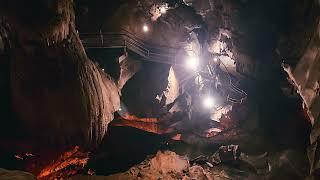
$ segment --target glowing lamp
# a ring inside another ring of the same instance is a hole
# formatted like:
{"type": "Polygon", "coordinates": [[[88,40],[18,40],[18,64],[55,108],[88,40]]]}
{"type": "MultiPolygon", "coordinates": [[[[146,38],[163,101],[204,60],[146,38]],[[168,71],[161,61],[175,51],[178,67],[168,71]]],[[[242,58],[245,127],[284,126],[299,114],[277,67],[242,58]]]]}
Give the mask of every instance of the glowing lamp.
{"type": "Polygon", "coordinates": [[[189,69],[196,70],[199,64],[199,59],[197,57],[191,56],[189,57],[188,57],[186,61],[186,65],[189,69]]]}
{"type": "Polygon", "coordinates": [[[203,101],[203,105],[204,107],[209,109],[214,107],[214,101],[212,97],[210,96],[208,96],[204,98],[203,101]]]}
{"type": "Polygon", "coordinates": [[[166,7],[162,6],[160,9],[161,14],[165,14],[167,10],[166,7]]]}
{"type": "Polygon", "coordinates": [[[149,27],[147,25],[143,25],[142,30],[144,31],[142,32],[146,32],[145,33],[149,31],[149,27]]]}

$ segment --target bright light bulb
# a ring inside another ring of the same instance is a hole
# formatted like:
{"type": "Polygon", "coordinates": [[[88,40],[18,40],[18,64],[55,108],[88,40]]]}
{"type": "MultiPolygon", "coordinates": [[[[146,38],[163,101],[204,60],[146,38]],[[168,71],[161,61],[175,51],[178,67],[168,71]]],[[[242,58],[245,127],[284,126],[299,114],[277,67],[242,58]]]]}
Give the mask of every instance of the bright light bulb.
{"type": "Polygon", "coordinates": [[[144,33],[145,32],[148,32],[149,31],[149,27],[147,25],[143,25],[142,29],[144,33]]]}
{"type": "Polygon", "coordinates": [[[206,108],[210,108],[214,107],[214,101],[212,97],[208,96],[204,98],[203,103],[204,107],[206,108]]]}
{"type": "Polygon", "coordinates": [[[197,57],[191,56],[187,59],[186,64],[189,69],[191,69],[196,70],[199,64],[199,59],[197,57]]]}
{"type": "Polygon", "coordinates": [[[167,10],[166,7],[162,6],[160,9],[161,14],[165,14],[167,10]]]}

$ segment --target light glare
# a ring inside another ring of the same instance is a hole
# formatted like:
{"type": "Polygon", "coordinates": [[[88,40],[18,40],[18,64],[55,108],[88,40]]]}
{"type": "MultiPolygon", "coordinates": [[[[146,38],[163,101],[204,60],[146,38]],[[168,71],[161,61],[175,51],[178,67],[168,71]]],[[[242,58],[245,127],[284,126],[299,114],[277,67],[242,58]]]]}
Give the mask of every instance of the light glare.
{"type": "Polygon", "coordinates": [[[165,14],[167,10],[166,9],[163,5],[160,9],[161,14],[165,14]]]}
{"type": "Polygon", "coordinates": [[[149,31],[149,27],[147,25],[143,25],[143,26],[142,30],[143,28],[143,32],[148,32],[149,31]]]}
{"type": "Polygon", "coordinates": [[[197,68],[199,64],[199,59],[197,57],[191,56],[187,59],[186,65],[187,63],[187,67],[194,70],[197,69],[197,68]]]}
{"type": "Polygon", "coordinates": [[[204,98],[203,103],[204,107],[206,108],[210,108],[214,107],[214,101],[212,97],[208,96],[204,98]]]}

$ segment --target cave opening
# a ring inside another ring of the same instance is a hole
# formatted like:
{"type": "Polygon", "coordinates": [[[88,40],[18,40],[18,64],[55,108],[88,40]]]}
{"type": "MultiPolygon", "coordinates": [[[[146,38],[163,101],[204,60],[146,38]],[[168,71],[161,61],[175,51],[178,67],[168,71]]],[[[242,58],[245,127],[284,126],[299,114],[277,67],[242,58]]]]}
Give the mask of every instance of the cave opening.
{"type": "Polygon", "coordinates": [[[18,176],[24,179],[188,179],[320,179],[319,154],[320,72],[319,44],[320,40],[319,1],[279,0],[260,1],[252,0],[114,0],[107,1],[93,0],[56,0],[34,1],[6,0],[0,4],[0,109],[2,124],[0,128],[0,179],[14,179],[18,176]]]}

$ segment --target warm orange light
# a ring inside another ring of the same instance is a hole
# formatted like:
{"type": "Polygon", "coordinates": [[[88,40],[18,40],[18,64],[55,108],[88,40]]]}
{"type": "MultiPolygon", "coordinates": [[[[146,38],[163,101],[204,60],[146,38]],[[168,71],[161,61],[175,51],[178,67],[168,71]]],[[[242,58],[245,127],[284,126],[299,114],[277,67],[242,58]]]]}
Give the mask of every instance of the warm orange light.
{"type": "Polygon", "coordinates": [[[89,159],[88,157],[88,153],[81,152],[78,146],[75,146],[72,150],[65,152],[55,161],[51,164],[50,164],[43,169],[42,170],[37,177],[37,179],[53,179],[58,176],[62,174],[66,175],[72,175],[76,173],[76,170],[69,169],[68,171],[66,170],[70,167],[77,167],[83,168],[87,163],[89,159]]]}

